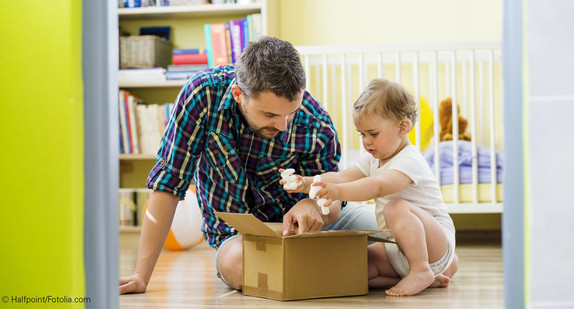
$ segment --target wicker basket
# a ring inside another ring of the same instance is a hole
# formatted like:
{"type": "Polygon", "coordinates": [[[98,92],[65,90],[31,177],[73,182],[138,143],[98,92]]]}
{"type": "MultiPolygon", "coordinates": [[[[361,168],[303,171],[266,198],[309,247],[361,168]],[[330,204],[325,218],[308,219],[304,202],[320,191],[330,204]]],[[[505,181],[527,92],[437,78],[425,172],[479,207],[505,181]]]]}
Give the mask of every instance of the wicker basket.
{"type": "Polygon", "coordinates": [[[120,37],[120,68],[147,68],[160,66],[165,68],[169,64],[171,63],[172,53],[172,44],[164,38],[152,35],[147,35],[145,36],[136,36],[120,37]]]}

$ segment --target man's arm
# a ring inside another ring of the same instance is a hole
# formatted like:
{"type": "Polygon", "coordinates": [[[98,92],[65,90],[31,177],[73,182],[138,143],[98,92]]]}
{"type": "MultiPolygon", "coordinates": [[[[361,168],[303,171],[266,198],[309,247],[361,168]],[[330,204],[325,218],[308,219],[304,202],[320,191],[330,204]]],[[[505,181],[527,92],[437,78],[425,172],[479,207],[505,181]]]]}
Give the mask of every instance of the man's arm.
{"type": "Polygon", "coordinates": [[[124,277],[120,278],[119,294],[132,293],[143,293],[146,289],[168,233],[174,216],[176,207],[179,201],[178,197],[166,192],[154,191],[152,195],[144,217],[139,244],[137,261],[134,274],[128,277],[124,277]]]}

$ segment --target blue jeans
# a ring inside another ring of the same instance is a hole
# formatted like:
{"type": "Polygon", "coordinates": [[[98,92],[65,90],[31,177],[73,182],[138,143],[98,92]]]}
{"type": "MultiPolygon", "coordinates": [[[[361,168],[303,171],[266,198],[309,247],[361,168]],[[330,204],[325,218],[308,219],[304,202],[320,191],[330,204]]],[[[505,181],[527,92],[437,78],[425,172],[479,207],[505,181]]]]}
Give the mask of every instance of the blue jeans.
{"type": "Polygon", "coordinates": [[[378,230],[375,214],[374,205],[367,205],[348,202],[346,206],[342,210],[339,220],[329,225],[325,226],[322,230],[378,230]]]}

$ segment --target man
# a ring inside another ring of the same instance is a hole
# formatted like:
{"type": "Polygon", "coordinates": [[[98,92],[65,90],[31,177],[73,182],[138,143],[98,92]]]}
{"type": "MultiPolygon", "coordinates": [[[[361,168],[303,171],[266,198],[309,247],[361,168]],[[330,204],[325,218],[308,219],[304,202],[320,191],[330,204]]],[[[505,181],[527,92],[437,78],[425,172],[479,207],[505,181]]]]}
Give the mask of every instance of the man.
{"type": "Polygon", "coordinates": [[[336,170],[340,157],[340,149],[336,131],[328,114],[305,89],[305,75],[298,53],[290,43],[271,37],[264,37],[249,44],[238,61],[236,67],[222,66],[199,73],[190,79],[179,94],[162,140],[156,163],[148,178],[148,187],[154,190],[143,223],[135,272],[132,276],[120,279],[120,293],[139,293],[145,291],[171,224],[177,204],[183,197],[193,178],[204,220],[203,231],[208,244],[217,249],[216,262],[218,274],[229,287],[240,290],[242,286],[242,240],[236,231],[215,215],[214,211],[249,213],[266,222],[283,222],[284,233],[289,233],[293,225],[297,233],[315,232],[324,228],[377,229],[373,211],[355,205],[346,207],[341,212],[341,203],[332,204],[329,216],[322,215],[315,201],[300,193],[288,193],[281,188],[279,169],[294,168],[297,174],[310,176],[336,170]]]}

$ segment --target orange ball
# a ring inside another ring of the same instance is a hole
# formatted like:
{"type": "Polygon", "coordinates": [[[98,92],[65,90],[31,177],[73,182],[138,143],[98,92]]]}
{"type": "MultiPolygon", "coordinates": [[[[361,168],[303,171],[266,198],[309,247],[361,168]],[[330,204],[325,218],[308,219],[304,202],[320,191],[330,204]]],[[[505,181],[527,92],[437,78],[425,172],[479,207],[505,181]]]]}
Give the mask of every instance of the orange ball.
{"type": "MultiPolygon", "coordinates": [[[[203,219],[197,200],[195,188],[191,185],[188,191],[187,191],[185,199],[179,202],[177,206],[170,230],[163,247],[167,249],[176,251],[189,249],[200,244],[203,240],[203,234],[201,230],[203,219]]],[[[149,199],[145,207],[146,211],[149,203],[149,199]]]]}

